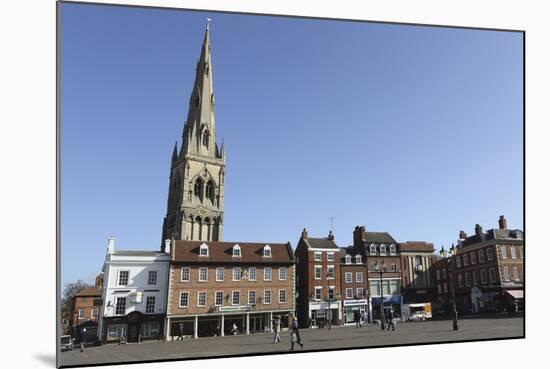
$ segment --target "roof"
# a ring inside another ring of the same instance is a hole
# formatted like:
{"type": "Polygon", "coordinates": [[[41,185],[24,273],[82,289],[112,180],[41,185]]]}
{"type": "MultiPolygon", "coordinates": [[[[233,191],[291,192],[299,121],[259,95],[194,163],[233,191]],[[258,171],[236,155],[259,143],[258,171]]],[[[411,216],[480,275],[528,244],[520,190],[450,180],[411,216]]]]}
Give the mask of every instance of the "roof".
{"type": "Polygon", "coordinates": [[[237,242],[199,241],[194,241],[176,240],[173,252],[173,261],[178,262],[188,262],[233,263],[294,263],[295,258],[290,243],[285,244],[277,243],[259,243],[237,242]],[[208,245],[208,256],[199,256],[199,249],[202,244],[208,245]],[[234,245],[239,245],[241,249],[241,257],[233,257],[232,253],[234,245]],[[267,244],[271,249],[271,257],[263,257],[263,249],[267,244]]]}
{"type": "Polygon", "coordinates": [[[166,255],[166,254],[160,251],[156,251],[136,250],[113,250],[112,255],[136,256],[159,256],[166,255]]]}
{"type": "Polygon", "coordinates": [[[339,251],[339,248],[334,241],[335,240],[330,240],[327,238],[311,238],[309,237],[303,240],[307,243],[306,244],[311,248],[320,249],[338,249],[339,251]]]}
{"type": "Polygon", "coordinates": [[[101,295],[101,288],[99,287],[93,286],[95,287],[87,287],[82,290],[75,295],[75,296],[82,297],[95,296],[100,297],[101,295]]]}
{"type": "Polygon", "coordinates": [[[397,243],[397,242],[389,233],[385,232],[365,232],[366,236],[364,240],[365,243],[397,243]]]}
{"type": "Polygon", "coordinates": [[[501,229],[491,229],[486,232],[484,232],[479,235],[473,235],[460,242],[460,247],[463,247],[491,240],[512,240],[523,241],[524,237],[523,235],[523,231],[516,229],[517,230],[501,229]]]}
{"type": "Polygon", "coordinates": [[[420,252],[428,252],[432,253],[435,251],[432,243],[428,243],[423,241],[408,241],[404,243],[399,243],[399,245],[401,252],[415,251],[420,252]]]}

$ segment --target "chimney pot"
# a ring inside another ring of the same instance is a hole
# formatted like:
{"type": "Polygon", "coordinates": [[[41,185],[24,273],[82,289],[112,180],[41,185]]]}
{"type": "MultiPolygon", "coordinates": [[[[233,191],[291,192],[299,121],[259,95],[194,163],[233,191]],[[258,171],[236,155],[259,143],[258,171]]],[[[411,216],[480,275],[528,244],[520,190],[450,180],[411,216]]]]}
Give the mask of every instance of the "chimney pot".
{"type": "Polygon", "coordinates": [[[113,237],[109,237],[108,240],[108,254],[112,254],[114,252],[115,246],[115,240],[117,240],[113,237]]]}
{"type": "Polygon", "coordinates": [[[302,232],[302,237],[303,239],[307,239],[308,238],[307,235],[307,231],[305,227],[302,232]]]}
{"type": "Polygon", "coordinates": [[[475,229],[475,234],[479,236],[483,233],[482,228],[479,224],[476,224],[475,229]]]}
{"type": "Polygon", "coordinates": [[[332,231],[329,231],[328,240],[332,240],[330,241],[334,240],[334,234],[333,236],[332,231]]]}
{"type": "Polygon", "coordinates": [[[165,243],[163,250],[160,251],[163,251],[165,253],[170,254],[171,252],[171,240],[166,238],[165,243]]]}
{"type": "Polygon", "coordinates": [[[465,231],[461,230],[460,229],[459,238],[461,240],[463,240],[467,238],[467,235],[465,231]]]}
{"type": "Polygon", "coordinates": [[[499,218],[499,228],[502,229],[507,229],[507,223],[505,218],[502,214],[499,218]]]}

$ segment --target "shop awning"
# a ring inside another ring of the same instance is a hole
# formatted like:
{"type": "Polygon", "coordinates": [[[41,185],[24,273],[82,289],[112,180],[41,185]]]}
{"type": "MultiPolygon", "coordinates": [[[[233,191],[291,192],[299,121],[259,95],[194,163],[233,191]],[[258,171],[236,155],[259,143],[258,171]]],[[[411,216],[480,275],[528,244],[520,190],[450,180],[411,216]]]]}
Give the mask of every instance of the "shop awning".
{"type": "Polygon", "coordinates": [[[507,290],[509,291],[505,291],[514,298],[517,299],[522,299],[524,298],[524,294],[523,290],[507,290]]]}

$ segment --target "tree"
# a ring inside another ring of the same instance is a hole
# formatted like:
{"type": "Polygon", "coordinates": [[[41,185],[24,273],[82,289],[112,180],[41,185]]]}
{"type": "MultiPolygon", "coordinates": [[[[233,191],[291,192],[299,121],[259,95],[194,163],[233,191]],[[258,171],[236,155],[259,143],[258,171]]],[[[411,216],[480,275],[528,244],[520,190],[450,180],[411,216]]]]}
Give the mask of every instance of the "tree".
{"type": "Polygon", "coordinates": [[[72,320],[72,313],[74,309],[74,299],[75,295],[84,289],[91,286],[79,279],[77,282],[65,284],[65,287],[62,294],[61,303],[61,319],[62,327],[65,333],[70,333],[71,324],[72,320]]]}

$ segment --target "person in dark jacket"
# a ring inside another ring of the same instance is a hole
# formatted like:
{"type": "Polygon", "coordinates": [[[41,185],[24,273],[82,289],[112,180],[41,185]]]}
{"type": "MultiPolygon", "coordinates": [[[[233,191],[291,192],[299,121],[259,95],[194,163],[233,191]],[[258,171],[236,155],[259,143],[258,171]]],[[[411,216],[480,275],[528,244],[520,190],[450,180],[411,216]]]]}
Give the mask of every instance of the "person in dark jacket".
{"type": "MultiPolygon", "coordinates": [[[[295,341],[302,349],[304,345],[301,340],[301,338],[299,330],[299,325],[298,320],[296,316],[292,316],[292,322],[291,326],[292,330],[291,335],[294,334],[296,337],[296,341],[295,341]]],[[[291,349],[292,350],[294,346],[294,342],[291,338],[291,344],[292,342],[291,349]]]]}
{"type": "Polygon", "coordinates": [[[387,321],[388,319],[388,325],[387,330],[390,330],[390,326],[392,329],[393,332],[395,330],[394,319],[396,317],[393,311],[394,310],[390,310],[388,314],[387,321]]]}
{"type": "Polygon", "coordinates": [[[80,351],[83,353],[86,342],[86,330],[85,328],[81,330],[80,335],[80,351]]]}

